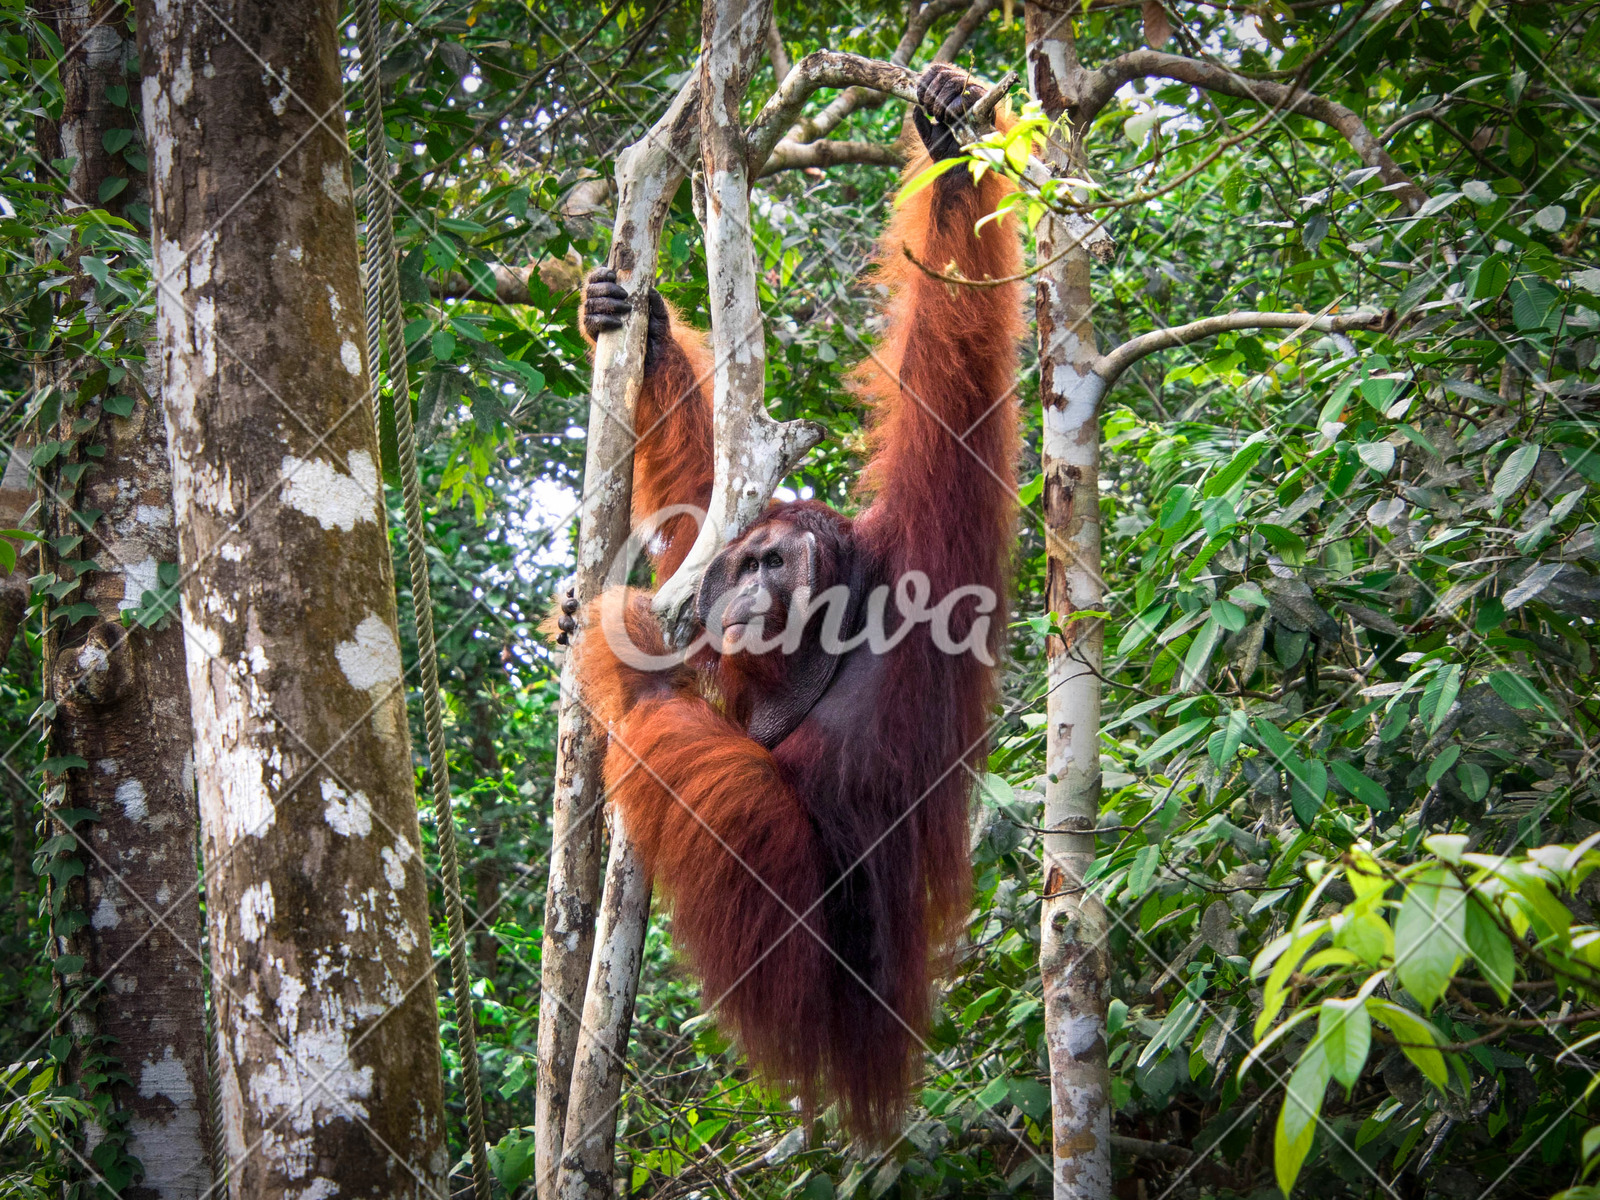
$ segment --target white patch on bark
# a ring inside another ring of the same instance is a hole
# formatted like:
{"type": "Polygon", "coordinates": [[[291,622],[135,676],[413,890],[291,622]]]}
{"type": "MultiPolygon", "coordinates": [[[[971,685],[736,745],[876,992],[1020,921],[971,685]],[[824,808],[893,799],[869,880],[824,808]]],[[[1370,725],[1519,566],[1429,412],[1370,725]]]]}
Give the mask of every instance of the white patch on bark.
{"type": "Polygon", "coordinates": [[[377,521],[378,471],[371,456],[366,450],[356,450],[348,456],[351,475],[342,474],[330,461],[322,459],[303,460],[286,454],[282,461],[283,488],[282,499],[285,504],[317,520],[324,530],[339,529],[347,533],[361,521],[377,521]]]}
{"type": "Polygon", "coordinates": [[[132,822],[144,821],[149,814],[146,791],[143,784],[137,779],[129,779],[120,783],[115,791],[115,799],[122,807],[125,818],[132,822]]]}
{"type": "Polygon", "coordinates": [[[225,543],[218,549],[219,556],[225,561],[235,563],[242,562],[248,547],[242,544],[230,543],[225,543]]]}
{"type": "Polygon", "coordinates": [[[275,915],[275,902],[270,880],[264,880],[256,885],[248,888],[240,895],[239,910],[239,933],[244,942],[257,943],[267,931],[269,924],[275,915]]]}
{"type": "Polygon", "coordinates": [[[346,182],[342,161],[324,163],[322,170],[322,189],[327,196],[336,203],[346,205],[351,203],[350,190],[346,182]]]}
{"type": "Polygon", "coordinates": [[[353,340],[346,339],[341,343],[340,354],[341,363],[349,374],[353,377],[360,377],[362,373],[362,361],[360,349],[353,340]]]}
{"type": "Polygon", "coordinates": [[[168,1046],[161,1061],[144,1060],[140,1074],[139,1092],[145,1099],[163,1095],[173,1102],[174,1111],[164,1120],[135,1117],[130,1123],[132,1139],[129,1149],[144,1165],[143,1187],[154,1191],[163,1200],[200,1200],[210,1186],[208,1158],[201,1139],[201,1120],[194,1087],[183,1064],[168,1046]]]}
{"type": "Polygon", "coordinates": [[[109,664],[109,658],[105,649],[97,644],[89,643],[84,646],[77,657],[77,666],[82,670],[88,672],[98,672],[105,671],[109,664]]]}
{"type": "MultiPolygon", "coordinates": [[[[176,459],[174,465],[175,494],[180,481],[185,485],[195,505],[223,515],[233,515],[238,511],[232,493],[231,466],[225,464],[220,475],[212,464],[202,461],[190,463],[186,460],[176,459]]],[[[169,387],[167,395],[172,395],[169,387]]],[[[192,403],[192,390],[189,397],[192,403]]]]}
{"type": "Polygon", "coordinates": [[[353,793],[347,793],[333,780],[327,779],[321,782],[321,790],[325,805],[324,815],[327,824],[336,832],[346,837],[364,837],[370,833],[372,825],[372,806],[366,794],[358,790],[353,793]]]}
{"type": "Polygon", "coordinates": [[[254,740],[258,735],[266,739],[274,734],[270,699],[246,668],[247,664],[221,662],[223,637],[198,619],[185,595],[181,607],[187,646],[186,658],[196,749],[196,769],[204,785],[200,791],[201,812],[209,830],[215,830],[222,851],[246,835],[260,837],[275,821],[275,810],[268,782],[268,767],[274,767],[274,787],[278,781],[276,755],[254,740]]]}
{"type": "Polygon", "coordinates": [[[210,296],[199,297],[194,306],[194,316],[196,335],[196,347],[202,357],[202,371],[206,378],[214,378],[217,370],[217,341],[215,327],[215,302],[210,296]]]}
{"type": "Polygon", "coordinates": [[[121,921],[120,911],[110,893],[102,896],[91,918],[92,927],[98,930],[112,929],[118,927],[121,921]]]}
{"type": "Polygon", "coordinates": [[[169,93],[172,103],[178,106],[185,104],[191,93],[193,84],[193,74],[187,50],[185,50],[173,72],[169,88],[169,93]]]}
{"type": "Polygon", "coordinates": [[[145,591],[155,592],[159,591],[159,562],[154,556],[148,556],[141,561],[127,564],[124,568],[124,596],[118,603],[119,611],[138,607],[145,591]]]}
{"type": "Polygon", "coordinates": [[[413,856],[414,852],[409,844],[403,839],[397,839],[393,847],[382,848],[381,856],[385,878],[394,890],[399,891],[405,887],[406,879],[405,863],[413,856]]]}
{"type": "Polygon", "coordinates": [[[173,511],[170,505],[154,505],[140,504],[136,507],[135,518],[139,523],[153,527],[163,528],[170,527],[173,522],[173,511]]]}
{"type": "Polygon", "coordinates": [[[338,643],[335,648],[335,655],[346,677],[357,690],[369,691],[400,679],[402,671],[401,653],[393,632],[386,621],[370,612],[356,627],[353,640],[338,643]]]}

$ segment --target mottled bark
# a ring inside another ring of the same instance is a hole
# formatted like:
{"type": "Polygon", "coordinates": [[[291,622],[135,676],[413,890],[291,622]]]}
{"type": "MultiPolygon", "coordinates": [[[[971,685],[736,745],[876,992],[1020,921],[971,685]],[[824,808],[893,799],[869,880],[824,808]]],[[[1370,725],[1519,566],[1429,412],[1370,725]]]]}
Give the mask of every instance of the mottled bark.
{"type": "Polygon", "coordinates": [[[599,1200],[612,1194],[617,1116],[650,907],[651,883],[617,815],[613,812],[611,848],[597,936],[597,946],[584,999],[582,1031],[573,1072],[572,1100],[564,1133],[564,1150],[556,1195],[559,1200],[599,1200]]]}
{"type": "MultiPolygon", "coordinates": [[[[1040,964],[1052,1089],[1054,1195],[1060,1200],[1108,1200],[1111,1190],[1111,1100],[1105,1022],[1109,992],[1105,910],[1082,885],[1094,858],[1101,783],[1098,743],[1103,624],[1098,618],[1072,620],[1073,613],[1102,607],[1098,416],[1102,382],[1093,372],[1096,354],[1090,287],[1091,256],[1074,221],[1050,215],[1038,226],[1038,261],[1053,260],[1068,245],[1075,247],[1040,272],[1035,286],[1043,429],[1042,459],[1047,559],[1046,608],[1058,616],[1064,635],[1048,639],[1045,828],[1045,893],[1042,907],[1040,964]]],[[[1030,4],[1025,12],[1029,87],[1053,119],[1064,115],[1082,79],[1071,32],[1072,9],[1030,4]]],[[[1069,172],[1080,163],[1081,146],[1053,143],[1047,152],[1055,167],[1069,172]]]]}
{"type": "Polygon", "coordinates": [[[765,370],[764,322],[760,306],[756,261],[750,232],[749,177],[750,148],[739,112],[759,54],[772,5],[734,0],[706,0],[702,10],[700,137],[705,183],[705,239],[713,362],[713,489],[707,516],[690,551],[676,573],[658,589],[652,608],[681,642],[687,630],[687,614],[704,570],[726,542],[740,533],[766,506],[774,490],[823,435],[822,427],[810,421],[777,421],[767,413],[764,400],[765,370]]]}
{"type": "Polygon", "coordinates": [[[447,1168],[435,989],[386,521],[381,500],[337,49],[339,8],[330,0],[290,0],[269,6],[201,0],[139,5],[144,115],[149,136],[161,362],[183,583],[182,602],[218,1013],[221,1110],[234,1197],[395,1196],[445,1192],[447,1168]]]}
{"type": "MultiPolygon", "coordinates": [[[[44,532],[56,543],[48,567],[75,588],[61,594],[45,642],[46,695],[56,703],[46,731],[51,757],[82,759],[87,765],[51,775],[48,806],[95,815],[71,819],[83,872],[51,897],[58,952],[81,959],[81,970],[64,975],[62,996],[66,1025],[80,1046],[65,1064],[64,1079],[99,1090],[85,1075],[81,1050],[93,1038],[127,1077],[108,1086],[117,1154],[138,1159],[140,1175],[122,1194],[130,1197],[193,1200],[211,1187],[210,1114],[196,863],[197,821],[182,630],[170,619],[160,628],[122,625],[122,613],[159,588],[158,568],[178,560],[162,409],[129,375],[84,402],[74,399],[101,366],[93,359],[53,364],[60,416],[39,436],[65,445],[41,475],[44,532]],[[112,394],[132,396],[132,411],[119,417],[104,405],[112,394]]],[[[123,155],[105,151],[106,135],[133,125],[133,108],[109,97],[138,90],[125,14],[70,0],[47,10],[67,54],[58,70],[64,104],[58,126],[41,132],[51,158],[72,160],[61,182],[67,204],[100,208],[102,186],[137,175],[123,155]]],[[[92,277],[75,269],[66,295],[94,320],[100,310],[92,277]]],[[[113,1175],[120,1166],[107,1145],[94,1160],[113,1175]]],[[[0,639],[7,652],[16,626],[7,607],[0,639]]],[[[104,207],[119,209],[135,189],[126,182],[104,207]]],[[[22,514],[5,503],[8,527],[22,514]]],[[[91,1144],[107,1137],[99,1128],[88,1133],[91,1144]]]]}
{"type": "MultiPolygon", "coordinates": [[[[536,1181],[541,1200],[553,1200],[559,1186],[580,1035],[580,1021],[594,944],[601,852],[601,777],[606,738],[587,715],[571,668],[563,670],[542,960],[536,1125],[536,1181]]],[[[595,348],[574,595],[582,604],[600,595],[630,529],[634,405],[643,374],[647,305],[639,303],[623,330],[600,335],[595,348]]],[[[698,147],[698,83],[692,78],[645,137],[621,153],[616,166],[618,204],[610,262],[633,296],[643,298],[654,281],[660,235],[673,198],[698,147]]],[[[589,1073],[584,1073],[578,1129],[593,1122],[586,1105],[599,1105],[608,1123],[607,1155],[615,1130],[612,1101],[588,1089],[589,1073]]]]}

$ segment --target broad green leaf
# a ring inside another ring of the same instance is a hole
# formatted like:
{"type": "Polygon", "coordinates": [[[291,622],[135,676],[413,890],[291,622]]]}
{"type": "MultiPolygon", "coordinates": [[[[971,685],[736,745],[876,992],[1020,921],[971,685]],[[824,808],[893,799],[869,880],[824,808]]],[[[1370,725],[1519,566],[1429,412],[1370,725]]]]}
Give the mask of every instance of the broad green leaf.
{"type": "Polygon", "coordinates": [[[1503,504],[1519,490],[1531,474],[1539,458],[1540,448],[1537,444],[1527,443],[1512,451],[1498,470],[1492,483],[1491,494],[1497,503],[1503,504]]]}
{"type": "Polygon", "coordinates": [[[1457,767],[1457,778],[1464,792],[1475,802],[1484,800],[1488,793],[1490,781],[1487,771],[1481,766],[1468,762],[1462,762],[1457,767]]]}
{"type": "Polygon", "coordinates": [[[1371,1038],[1371,1020],[1360,998],[1341,999],[1331,998],[1321,1003],[1317,1039],[1323,1043],[1323,1051],[1332,1077],[1349,1089],[1354,1087],[1367,1060],[1371,1038]]]}
{"type": "Polygon", "coordinates": [[[1321,811],[1327,791],[1327,768],[1320,760],[1299,760],[1291,756],[1286,765],[1290,778],[1290,797],[1291,807],[1297,819],[1303,827],[1309,828],[1317,815],[1321,811]]]}
{"type": "Polygon", "coordinates": [[[1228,600],[1217,599],[1211,606],[1212,618],[1227,632],[1236,633],[1244,628],[1248,619],[1243,610],[1228,600]]]}
{"type": "Polygon", "coordinates": [[[1461,747],[1457,744],[1452,744],[1444,749],[1431,763],[1426,772],[1426,784],[1431,788],[1436,785],[1443,776],[1455,763],[1461,753],[1461,747]]]}
{"type": "Polygon", "coordinates": [[[1512,708],[1524,710],[1538,708],[1553,716],[1558,715],[1552,702],[1538,689],[1522,676],[1509,670],[1499,670],[1489,674],[1488,681],[1495,692],[1512,708]]]}
{"type": "Polygon", "coordinates": [[[1264,432],[1257,432],[1251,436],[1229,461],[1223,469],[1206,481],[1205,492],[1206,497],[1215,497],[1224,495],[1240,482],[1271,445],[1270,440],[1264,432]]]}
{"type": "Polygon", "coordinates": [[[1395,919],[1395,971],[1402,985],[1427,1011],[1443,994],[1461,960],[1465,941],[1466,897],[1456,876],[1442,868],[1431,868],[1411,879],[1395,919]]]}
{"type": "Polygon", "coordinates": [[[1185,657],[1178,687],[1180,691],[1194,691],[1203,685],[1207,666],[1216,647],[1223,637],[1223,630],[1213,616],[1205,621],[1195,636],[1185,657]]]}
{"type": "Polygon", "coordinates": [[[1161,735],[1135,761],[1135,768],[1141,768],[1152,762],[1160,759],[1195,740],[1211,723],[1211,717],[1200,717],[1189,721],[1161,735]]]}
{"type": "Polygon", "coordinates": [[[1170,603],[1161,603],[1146,609],[1133,619],[1120,640],[1116,652],[1117,656],[1121,657],[1131,653],[1152,636],[1171,607],[1170,603]]]}
{"type": "Polygon", "coordinates": [[[1247,727],[1247,717],[1243,709],[1235,709],[1229,712],[1226,725],[1222,731],[1222,740],[1214,759],[1215,765],[1221,767],[1232,761],[1237,753],[1247,727]]]}
{"type": "Polygon", "coordinates": [[[1396,455],[1394,446],[1386,442],[1370,442],[1357,444],[1356,451],[1363,464],[1380,477],[1387,475],[1394,465],[1396,455]]]}
{"type": "Polygon", "coordinates": [[[1373,1019],[1393,1032],[1402,1052],[1441,1093],[1448,1087],[1448,1077],[1444,1057],[1437,1047],[1437,1039],[1433,1027],[1422,1018],[1396,1003],[1376,997],[1369,997],[1365,1002],[1367,1010],[1373,1019]]]}
{"type": "Polygon", "coordinates": [[[1389,808],[1389,800],[1385,789],[1349,763],[1336,761],[1328,764],[1339,783],[1359,801],[1374,809],[1382,811],[1389,808]]]}
{"type": "Polygon", "coordinates": [[[1394,948],[1392,932],[1388,923],[1372,913],[1354,913],[1346,916],[1335,934],[1335,943],[1348,950],[1369,966],[1378,966],[1387,958],[1392,958],[1394,948]]]}
{"type": "Polygon", "coordinates": [[[1149,890],[1153,883],[1159,864],[1159,845],[1148,844],[1139,848],[1129,869],[1127,885],[1128,902],[1138,901],[1149,890]]]}
{"type": "Polygon", "coordinates": [[[966,161],[962,156],[956,156],[935,162],[902,187],[894,198],[894,206],[898,208],[932,183],[943,174],[957,166],[964,166],[966,161]]]}
{"type": "Polygon", "coordinates": [[[1317,1122],[1329,1078],[1329,1067],[1319,1041],[1313,1040],[1290,1075],[1276,1128],[1274,1147],[1274,1164],[1277,1181],[1285,1196],[1289,1196],[1314,1139],[1317,1122]]]}
{"type": "Polygon", "coordinates": [[[1454,703],[1460,690],[1462,675],[1462,669],[1459,664],[1449,664],[1437,671],[1425,689],[1419,705],[1419,716],[1428,721],[1428,733],[1436,732],[1454,703]]]}
{"type": "Polygon", "coordinates": [[[1480,894],[1474,894],[1467,905],[1464,936],[1468,947],[1481,975],[1494,989],[1504,1004],[1509,1001],[1515,970],[1515,955],[1509,937],[1489,909],[1487,900],[1480,894]]]}

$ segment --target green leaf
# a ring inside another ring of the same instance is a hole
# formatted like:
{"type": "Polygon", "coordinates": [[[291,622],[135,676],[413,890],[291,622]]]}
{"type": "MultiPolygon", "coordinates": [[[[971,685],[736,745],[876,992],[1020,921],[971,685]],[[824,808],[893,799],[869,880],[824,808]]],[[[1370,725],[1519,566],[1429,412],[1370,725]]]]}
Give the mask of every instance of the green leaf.
{"type": "MultiPolygon", "coordinates": [[[[957,166],[966,166],[966,160],[962,157],[958,156],[936,161],[903,186],[895,197],[894,207],[898,208],[903,205],[919,192],[931,184],[943,174],[957,166]]],[[[942,270],[942,266],[935,268],[942,270]]]]}
{"type": "MultiPolygon", "coordinates": [[[[1220,768],[1233,760],[1242,741],[1247,728],[1247,717],[1243,709],[1234,709],[1229,712],[1224,730],[1219,731],[1221,740],[1216,744],[1212,759],[1215,765],[1220,768]]],[[[1214,742],[1218,735],[1213,735],[1214,742]]]]}
{"type": "Polygon", "coordinates": [[[1051,1098],[1049,1086],[1036,1079],[1015,1076],[1009,1083],[1009,1099],[1026,1115],[1036,1121],[1041,1121],[1050,1110],[1051,1098]]]}
{"type": "Polygon", "coordinates": [[[1148,608],[1135,617],[1120,640],[1115,654],[1120,657],[1131,653],[1151,637],[1171,608],[1171,603],[1161,603],[1148,608]]]}
{"type": "Polygon", "coordinates": [[[1329,1077],[1329,1067],[1319,1042],[1314,1040],[1308,1047],[1290,1076],[1276,1128],[1274,1143],[1274,1165],[1277,1181],[1285,1196],[1289,1195],[1313,1143],[1317,1122],[1329,1077]]]}
{"type": "Polygon", "coordinates": [[[1433,1027],[1420,1017],[1396,1003],[1376,997],[1369,997],[1365,1003],[1368,1012],[1375,1021],[1389,1029],[1395,1036],[1403,1053],[1442,1094],[1448,1088],[1448,1076],[1443,1055],[1437,1048],[1437,1040],[1433,1027]]]}
{"type": "Polygon", "coordinates": [[[107,153],[115,154],[122,150],[132,139],[135,133],[130,129],[109,129],[102,136],[102,144],[107,153]]]}
{"type": "Polygon", "coordinates": [[[1531,474],[1539,458],[1540,447],[1533,443],[1525,443],[1510,454],[1497,472],[1492,484],[1491,493],[1495,501],[1503,505],[1519,490],[1531,474]]]}
{"type": "Polygon", "coordinates": [[[1211,717],[1200,717],[1189,721],[1161,735],[1135,761],[1135,767],[1140,768],[1169,754],[1196,739],[1211,723],[1211,717]]]}
{"type": "Polygon", "coordinates": [[[1489,775],[1483,767],[1475,763],[1463,762],[1457,766],[1457,779],[1464,791],[1473,802],[1480,802],[1487,796],[1490,783],[1489,775]]]}
{"type": "Polygon", "coordinates": [[[1439,754],[1429,766],[1426,772],[1426,780],[1428,787],[1433,788],[1461,755],[1461,747],[1457,744],[1452,744],[1439,754]]]}
{"type": "Polygon", "coordinates": [[[1223,635],[1223,630],[1213,616],[1207,618],[1195,635],[1183,662],[1183,668],[1178,684],[1178,691],[1195,691],[1203,685],[1207,666],[1216,647],[1223,635]]]}
{"type": "Polygon", "coordinates": [[[98,190],[98,198],[101,203],[107,202],[122,192],[128,186],[128,179],[124,177],[110,177],[103,181],[98,190]]]}
{"type": "Polygon", "coordinates": [[[135,398],[128,395],[116,395],[105,399],[102,403],[105,410],[118,417],[126,418],[132,415],[135,407],[135,398]]]}
{"type": "Polygon", "coordinates": [[[1385,812],[1389,807],[1389,800],[1385,789],[1349,763],[1336,761],[1329,764],[1334,775],[1342,787],[1362,803],[1373,809],[1385,812]]]}
{"type": "Polygon", "coordinates": [[[1449,664],[1435,674],[1425,689],[1419,705],[1418,716],[1427,720],[1429,734],[1436,732],[1449,712],[1459,693],[1462,679],[1462,667],[1458,664],[1449,664]]]}
{"type": "Polygon", "coordinates": [[[1219,599],[1212,604],[1211,609],[1212,618],[1227,632],[1236,633],[1242,630],[1249,620],[1241,608],[1227,600],[1219,599]]]}
{"type": "Polygon", "coordinates": [[[1018,493],[1018,500],[1020,505],[1028,505],[1038,500],[1042,494],[1045,476],[1041,473],[1020,487],[1018,493]]]}
{"type": "Polygon", "coordinates": [[[1252,435],[1233,456],[1225,467],[1206,481],[1204,495],[1209,498],[1225,495],[1248,473],[1270,446],[1270,442],[1266,433],[1259,432],[1252,435]]]}
{"type": "Polygon", "coordinates": [[[63,975],[73,974],[82,970],[85,960],[83,956],[74,954],[68,954],[59,956],[52,961],[55,971],[63,975]]]}
{"type": "Polygon", "coordinates": [[[1409,883],[1395,919],[1395,971],[1402,985],[1426,1011],[1442,996],[1462,958],[1465,941],[1466,897],[1457,878],[1443,867],[1424,870],[1409,883]]]}
{"type": "Polygon", "coordinates": [[[1369,442],[1356,445],[1356,451],[1363,464],[1378,476],[1386,476],[1393,467],[1395,460],[1395,447],[1386,442],[1369,442]]]}
{"type": "Polygon", "coordinates": [[[1129,869],[1127,886],[1128,902],[1134,902],[1141,898],[1152,886],[1159,864],[1159,846],[1151,843],[1139,848],[1129,869]]]}
{"type": "Polygon", "coordinates": [[[1509,937],[1489,909],[1487,898],[1480,893],[1474,893],[1466,907],[1465,940],[1482,977],[1496,992],[1503,1004],[1509,1002],[1515,971],[1515,955],[1509,937]]]}
{"type": "Polygon", "coordinates": [[[433,355],[436,359],[442,362],[450,360],[456,347],[456,337],[448,330],[441,329],[434,332],[431,338],[430,344],[433,355]]]}
{"type": "Polygon", "coordinates": [[[1512,708],[1524,710],[1538,708],[1553,717],[1558,715],[1553,703],[1540,691],[1523,677],[1509,670],[1500,670],[1489,674],[1488,681],[1495,692],[1512,708]]]}
{"type": "Polygon", "coordinates": [[[1302,538],[1290,530],[1278,525],[1264,522],[1255,526],[1256,531],[1262,534],[1273,549],[1288,565],[1297,566],[1303,564],[1306,553],[1306,545],[1302,538]]]}
{"type": "Polygon", "coordinates": [[[1294,760],[1285,764],[1289,771],[1291,780],[1290,801],[1292,811],[1303,828],[1309,829],[1323,805],[1327,789],[1327,769],[1321,761],[1315,760],[1304,761],[1294,760]]]}
{"type": "Polygon", "coordinates": [[[1350,1090],[1357,1083],[1369,1054],[1371,1037],[1371,1020],[1361,998],[1340,999],[1331,997],[1321,1004],[1317,1037],[1323,1044],[1323,1049],[1332,1077],[1350,1090]]]}

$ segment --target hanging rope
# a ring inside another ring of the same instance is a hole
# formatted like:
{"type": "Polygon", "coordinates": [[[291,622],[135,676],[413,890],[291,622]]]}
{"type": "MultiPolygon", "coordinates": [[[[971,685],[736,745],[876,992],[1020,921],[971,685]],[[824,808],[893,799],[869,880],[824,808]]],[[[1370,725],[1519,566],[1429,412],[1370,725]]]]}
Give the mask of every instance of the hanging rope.
{"type": "MultiPolygon", "coordinates": [[[[453,997],[463,1078],[475,1200],[491,1200],[482,1099],[446,745],[444,737],[419,472],[407,374],[391,194],[385,184],[389,176],[389,160],[383,118],[379,36],[379,0],[357,0],[356,13],[363,82],[363,105],[366,136],[366,332],[370,367],[375,381],[382,341],[387,345],[407,544],[434,809],[444,886],[453,997]]],[[[374,419],[382,438],[382,403],[377,385],[373,387],[374,419]]]]}

